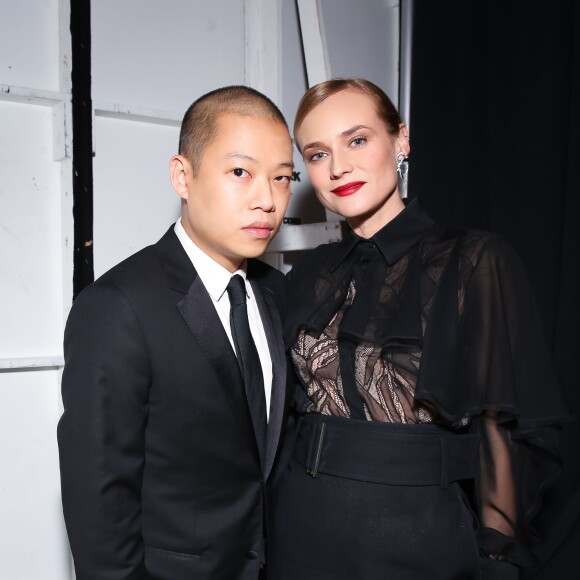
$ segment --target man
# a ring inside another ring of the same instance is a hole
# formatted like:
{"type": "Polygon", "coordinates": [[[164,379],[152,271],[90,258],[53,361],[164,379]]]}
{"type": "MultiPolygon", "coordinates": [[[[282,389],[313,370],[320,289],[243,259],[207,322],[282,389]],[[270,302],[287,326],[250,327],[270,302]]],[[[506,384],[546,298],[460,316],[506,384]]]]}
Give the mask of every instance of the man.
{"type": "Polygon", "coordinates": [[[264,494],[276,457],[288,402],[281,320],[283,309],[283,275],[253,258],[262,254],[278,230],[288,203],[293,164],[291,140],[282,113],[263,95],[246,87],[225,87],[203,96],[188,109],[181,127],[179,153],[170,160],[171,183],[182,200],[182,218],[156,243],[122,262],[82,292],[74,304],[65,330],[64,411],[58,428],[64,513],[78,580],[184,579],[257,580],[264,561],[264,494]],[[230,285],[242,275],[241,303],[255,343],[253,365],[244,361],[251,341],[237,336],[238,297],[230,307],[230,285]]]}

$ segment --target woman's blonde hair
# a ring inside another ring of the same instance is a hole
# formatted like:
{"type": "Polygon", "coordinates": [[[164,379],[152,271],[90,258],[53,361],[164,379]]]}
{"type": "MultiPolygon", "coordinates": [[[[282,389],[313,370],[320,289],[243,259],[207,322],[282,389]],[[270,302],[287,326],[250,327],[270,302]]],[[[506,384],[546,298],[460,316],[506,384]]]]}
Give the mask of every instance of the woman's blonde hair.
{"type": "Polygon", "coordinates": [[[299,104],[294,124],[294,138],[305,117],[317,106],[331,96],[341,91],[348,90],[360,92],[369,96],[375,104],[377,114],[383,121],[389,134],[398,136],[402,120],[397,110],[385,92],[372,82],[359,78],[353,77],[349,78],[337,78],[322,82],[310,88],[304,95],[299,104]]]}

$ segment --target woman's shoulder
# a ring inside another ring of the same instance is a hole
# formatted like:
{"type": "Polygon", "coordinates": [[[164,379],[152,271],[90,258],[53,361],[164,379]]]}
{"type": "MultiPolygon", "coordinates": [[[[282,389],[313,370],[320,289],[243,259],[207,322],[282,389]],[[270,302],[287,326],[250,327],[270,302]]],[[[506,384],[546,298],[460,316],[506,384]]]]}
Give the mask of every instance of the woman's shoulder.
{"type": "Polygon", "coordinates": [[[503,235],[495,232],[479,230],[467,230],[462,244],[462,248],[465,254],[469,256],[474,264],[476,265],[482,262],[492,262],[497,264],[510,265],[519,264],[520,259],[512,243],[506,239],[503,235]]]}
{"type": "Polygon", "coordinates": [[[462,257],[469,260],[474,266],[483,259],[502,260],[517,259],[515,250],[510,242],[502,235],[496,232],[479,229],[457,227],[437,223],[426,241],[427,248],[433,248],[446,245],[450,248],[455,246],[462,257]]]}

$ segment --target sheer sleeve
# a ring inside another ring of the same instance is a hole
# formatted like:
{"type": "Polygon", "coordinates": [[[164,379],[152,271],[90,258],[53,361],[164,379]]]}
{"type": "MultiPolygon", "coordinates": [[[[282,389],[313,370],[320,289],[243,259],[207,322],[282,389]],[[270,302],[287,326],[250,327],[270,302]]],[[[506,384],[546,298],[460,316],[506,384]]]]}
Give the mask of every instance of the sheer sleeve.
{"type": "Polygon", "coordinates": [[[558,432],[561,424],[566,418],[561,393],[544,338],[537,309],[521,264],[514,251],[497,237],[490,237],[474,263],[470,278],[465,287],[465,297],[460,344],[466,345],[461,362],[463,378],[468,390],[481,401],[481,413],[473,422],[472,428],[481,434],[481,471],[477,486],[477,496],[482,528],[479,535],[481,551],[490,557],[518,564],[528,564],[536,540],[532,522],[539,509],[544,492],[559,470],[558,432]]]}

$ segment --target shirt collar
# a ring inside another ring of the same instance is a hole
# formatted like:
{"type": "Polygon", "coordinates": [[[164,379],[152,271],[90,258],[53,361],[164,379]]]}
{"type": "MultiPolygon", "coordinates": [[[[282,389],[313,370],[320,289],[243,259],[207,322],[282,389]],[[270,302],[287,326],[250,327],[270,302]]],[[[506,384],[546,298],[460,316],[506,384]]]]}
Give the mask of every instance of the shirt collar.
{"type": "Polygon", "coordinates": [[[182,226],[180,218],[175,225],[175,232],[184,249],[191,261],[195,269],[206,289],[214,301],[219,301],[225,292],[228,284],[233,275],[238,274],[242,276],[245,282],[247,282],[246,267],[246,262],[233,274],[210,257],[193,242],[182,226]]]}
{"type": "Polygon", "coordinates": [[[388,264],[392,265],[411,249],[415,244],[419,242],[432,227],[434,222],[420,205],[416,198],[406,203],[406,207],[371,238],[366,240],[349,230],[340,244],[336,259],[332,268],[333,272],[340,265],[361,241],[368,241],[374,243],[378,248],[388,264]]]}

